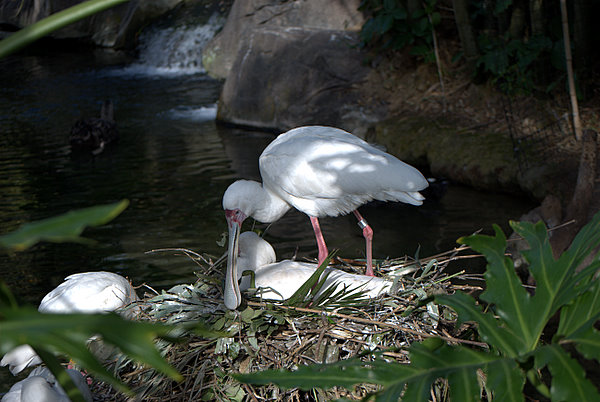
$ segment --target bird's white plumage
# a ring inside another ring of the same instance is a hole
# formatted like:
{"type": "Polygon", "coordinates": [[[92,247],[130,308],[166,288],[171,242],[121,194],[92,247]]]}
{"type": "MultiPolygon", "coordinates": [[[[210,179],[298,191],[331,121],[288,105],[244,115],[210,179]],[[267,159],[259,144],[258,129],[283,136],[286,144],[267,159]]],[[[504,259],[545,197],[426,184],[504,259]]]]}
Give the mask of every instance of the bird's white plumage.
{"type": "Polygon", "coordinates": [[[137,300],[137,296],[131,284],[123,277],[114,273],[102,271],[98,272],[91,272],[79,273],[68,276],[63,283],[46,295],[42,300],[39,307],[39,312],[52,313],[70,313],[74,312],[87,313],[97,313],[113,311],[137,300]]]}
{"type": "MultiPolygon", "coordinates": [[[[38,367],[33,370],[26,379],[20,381],[14,384],[6,394],[2,398],[1,402],[69,402],[70,400],[65,392],[48,368],[44,367],[38,367]]],[[[67,369],[67,372],[74,383],[81,392],[85,400],[90,402],[93,400],[92,395],[88,387],[82,374],[75,370],[67,369]]]]}
{"type": "MultiPolygon", "coordinates": [[[[38,311],[45,313],[100,313],[114,311],[138,300],[136,293],[129,281],[115,273],[101,271],[99,272],[91,272],[79,273],[68,276],[62,283],[44,297],[39,306],[38,311]]],[[[16,375],[26,368],[42,363],[40,359],[29,345],[20,345],[4,355],[0,362],[0,366],[8,366],[12,374],[16,375]]],[[[135,308],[125,312],[125,316],[135,315],[135,308]]]]}
{"type": "MultiPolygon", "coordinates": [[[[287,260],[276,262],[275,253],[271,245],[266,241],[253,232],[245,232],[240,235],[239,241],[238,278],[242,279],[239,289],[246,290],[251,286],[251,280],[249,276],[241,277],[244,270],[254,271],[254,279],[256,288],[262,288],[261,297],[268,299],[283,300],[290,298],[310,277],[318,267],[316,264],[287,260]]],[[[393,283],[382,278],[352,274],[336,269],[327,267],[325,271],[328,276],[320,293],[333,286],[338,291],[344,288],[348,290],[362,290],[365,296],[373,298],[387,293],[393,283]]]]}
{"type": "Polygon", "coordinates": [[[0,361],[0,366],[7,366],[13,375],[16,375],[26,368],[35,366],[41,363],[42,361],[32,348],[28,345],[20,345],[6,353],[0,361]]]}
{"type": "Polygon", "coordinates": [[[291,206],[313,217],[332,216],[349,213],[370,200],[399,201],[416,205],[421,205],[424,198],[417,192],[428,186],[428,182],[418,170],[347,132],[338,128],[321,126],[307,126],[294,129],[280,135],[266,147],[259,159],[259,166],[263,182],[259,183],[244,180],[233,183],[223,196],[223,209],[241,209],[245,214],[263,222],[272,222],[280,218],[291,206]]]}
{"type": "Polygon", "coordinates": [[[320,126],[309,126],[293,129],[279,136],[266,147],[259,159],[259,165],[264,187],[268,189],[297,209],[315,217],[332,216],[349,213],[370,200],[399,201],[420,205],[424,198],[417,192],[427,187],[427,181],[417,169],[382,151],[353,135],[337,128],[320,126]]]}

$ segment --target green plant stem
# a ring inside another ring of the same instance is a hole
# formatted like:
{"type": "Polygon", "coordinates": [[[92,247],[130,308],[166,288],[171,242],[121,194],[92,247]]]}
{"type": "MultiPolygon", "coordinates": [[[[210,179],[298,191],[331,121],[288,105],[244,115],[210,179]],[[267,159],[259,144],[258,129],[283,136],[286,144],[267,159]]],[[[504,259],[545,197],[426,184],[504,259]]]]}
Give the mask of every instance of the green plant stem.
{"type": "Polygon", "coordinates": [[[0,42],[0,58],[4,57],[39,39],[44,36],[67,25],[127,1],[129,0],[89,0],[66,9],[52,15],[24,28],[8,37],[0,42]]]}
{"type": "Polygon", "coordinates": [[[547,386],[543,383],[542,383],[534,370],[528,370],[526,374],[529,381],[536,389],[541,395],[545,397],[550,399],[551,395],[550,391],[547,386]]]}

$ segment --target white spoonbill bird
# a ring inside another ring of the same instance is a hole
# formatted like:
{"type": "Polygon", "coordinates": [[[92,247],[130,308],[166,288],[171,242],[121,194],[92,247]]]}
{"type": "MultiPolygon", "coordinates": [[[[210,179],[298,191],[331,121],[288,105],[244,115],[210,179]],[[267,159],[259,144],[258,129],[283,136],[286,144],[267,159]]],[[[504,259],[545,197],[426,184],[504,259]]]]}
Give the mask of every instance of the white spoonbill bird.
{"type": "MultiPolygon", "coordinates": [[[[1,401],[6,402],[69,402],[70,400],[65,392],[49,369],[45,367],[37,367],[30,373],[28,377],[14,384],[10,389],[3,397],[1,401]]],[[[91,402],[93,399],[84,377],[80,372],[72,369],[66,369],[67,372],[76,386],[81,392],[85,400],[91,402]]]]}
{"type": "MultiPolygon", "coordinates": [[[[248,270],[254,271],[255,288],[263,288],[261,295],[265,299],[282,300],[289,299],[314,273],[319,266],[316,264],[287,260],[276,262],[275,252],[271,245],[254,232],[249,231],[239,234],[239,248],[238,271],[233,274],[238,281],[241,277],[240,290],[247,290],[251,285],[250,276],[242,276],[243,271],[248,270]]],[[[327,267],[323,273],[328,275],[320,293],[335,285],[335,291],[339,291],[345,288],[350,291],[359,290],[363,291],[365,296],[374,298],[389,292],[392,282],[378,277],[352,274],[336,269],[327,267]]],[[[238,300],[242,295],[238,295],[238,300]]]]}
{"type": "MultiPolygon", "coordinates": [[[[63,283],[47,294],[40,303],[38,310],[44,313],[100,313],[113,311],[139,300],[137,294],[129,281],[116,273],[100,271],[101,272],[91,272],[79,273],[68,276],[63,283]]],[[[0,366],[8,366],[12,374],[16,375],[27,367],[31,367],[41,363],[40,359],[29,345],[20,345],[4,355],[0,362],[0,366]]],[[[126,312],[125,314],[135,314],[135,309],[126,312]]]]}
{"type": "Polygon", "coordinates": [[[318,246],[318,259],[320,264],[327,257],[328,252],[317,217],[354,213],[363,232],[366,242],[367,275],[372,276],[372,229],[356,209],[371,200],[398,201],[420,206],[425,198],[418,192],[428,187],[428,182],[418,170],[347,132],[338,128],[321,126],[306,126],[293,129],[280,135],[266,147],[259,159],[259,167],[263,182],[239,180],[230,185],[223,195],[223,205],[229,229],[228,263],[224,298],[227,308],[234,309],[241,303],[236,277],[232,273],[235,267],[238,250],[238,237],[243,221],[249,216],[261,222],[268,223],[279,220],[292,206],[307,214],[313,226],[318,246]]]}

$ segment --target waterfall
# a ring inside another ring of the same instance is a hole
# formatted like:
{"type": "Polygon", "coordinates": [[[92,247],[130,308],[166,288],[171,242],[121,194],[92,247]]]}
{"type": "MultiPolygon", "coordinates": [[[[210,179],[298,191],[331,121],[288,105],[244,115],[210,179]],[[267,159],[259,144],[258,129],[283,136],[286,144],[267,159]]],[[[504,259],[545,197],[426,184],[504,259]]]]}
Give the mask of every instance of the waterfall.
{"type": "Polygon", "coordinates": [[[140,43],[138,47],[139,54],[138,61],[118,70],[120,74],[159,76],[171,76],[197,74],[205,73],[202,63],[202,50],[208,42],[224,24],[225,18],[215,13],[203,25],[196,25],[192,24],[158,28],[158,27],[151,28],[143,32],[140,36],[140,43]]]}

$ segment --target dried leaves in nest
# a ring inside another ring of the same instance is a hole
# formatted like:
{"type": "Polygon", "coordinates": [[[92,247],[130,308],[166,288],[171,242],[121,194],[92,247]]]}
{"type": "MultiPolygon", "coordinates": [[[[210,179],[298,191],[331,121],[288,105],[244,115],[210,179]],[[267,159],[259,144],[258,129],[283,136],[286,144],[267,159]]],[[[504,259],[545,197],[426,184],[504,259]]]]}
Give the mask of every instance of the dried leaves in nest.
{"type": "MultiPolygon", "coordinates": [[[[136,400],[152,401],[215,400],[328,400],[342,397],[355,400],[377,390],[374,385],[364,384],[349,390],[338,387],[307,392],[294,389],[283,390],[273,385],[257,386],[239,383],[228,374],[247,373],[271,369],[295,370],[302,365],[333,362],[357,356],[364,360],[379,359],[408,362],[407,348],[412,343],[434,335],[452,342],[466,342],[450,336],[453,319],[450,311],[429,301],[432,294],[452,292],[458,288],[450,279],[461,274],[448,275],[443,272],[449,261],[473,256],[460,255],[466,248],[462,247],[425,260],[404,258],[380,262],[380,272],[394,282],[390,294],[374,300],[361,298],[354,294],[334,294],[314,309],[307,300],[294,306],[281,302],[262,301],[255,297],[246,297],[247,303],[235,311],[227,310],[222,303],[222,279],[213,273],[223,271],[224,260],[215,262],[189,251],[184,252],[202,268],[194,285],[178,285],[160,294],[147,297],[143,303],[146,319],[181,325],[181,342],[161,345],[168,360],[185,378],[181,383],[176,383],[152,370],[122,359],[114,363],[114,371],[137,395],[136,400]]],[[[117,395],[104,384],[97,384],[95,394],[103,400],[128,400],[123,396],[117,395]]],[[[337,259],[343,269],[361,271],[352,261],[337,259]]]]}

